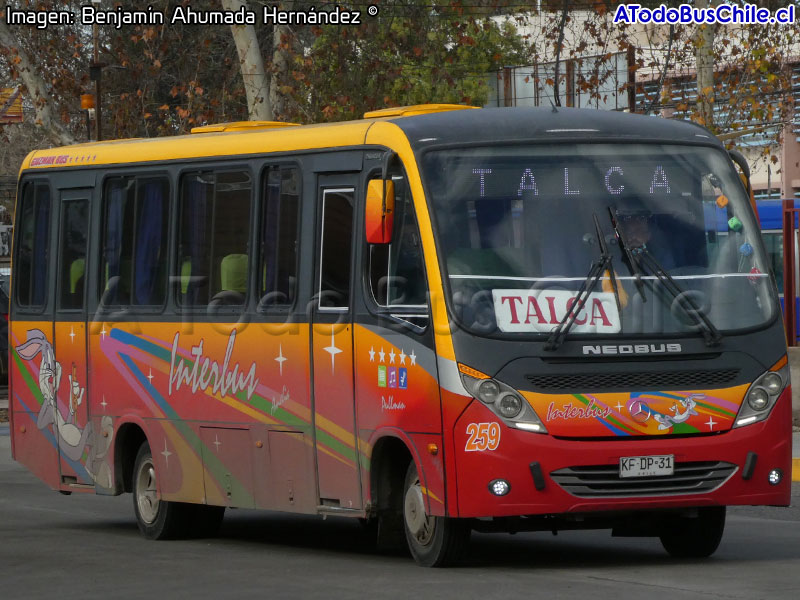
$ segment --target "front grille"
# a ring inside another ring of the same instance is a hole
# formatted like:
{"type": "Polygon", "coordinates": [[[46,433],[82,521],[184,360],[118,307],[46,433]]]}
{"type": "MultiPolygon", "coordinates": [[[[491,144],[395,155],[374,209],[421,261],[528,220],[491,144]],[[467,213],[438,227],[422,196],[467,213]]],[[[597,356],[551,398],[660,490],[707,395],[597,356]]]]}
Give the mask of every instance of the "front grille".
{"type": "Polygon", "coordinates": [[[677,463],[672,476],[620,478],[618,465],[596,465],[564,468],[551,473],[551,478],[566,491],[574,496],[582,498],[657,496],[692,494],[712,491],[722,485],[737,469],[736,465],[725,462],[712,462],[693,462],[677,463]]]}
{"type": "Polygon", "coordinates": [[[643,391],[648,389],[654,390],[705,388],[730,384],[736,380],[739,369],[730,369],[627,372],[611,373],[607,372],[587,373],[573,373],[525,376],[535,389],[548,392],[578,390],[582,392],[594,392],[604,390],[617,390],[631,388],[643,391]]]}

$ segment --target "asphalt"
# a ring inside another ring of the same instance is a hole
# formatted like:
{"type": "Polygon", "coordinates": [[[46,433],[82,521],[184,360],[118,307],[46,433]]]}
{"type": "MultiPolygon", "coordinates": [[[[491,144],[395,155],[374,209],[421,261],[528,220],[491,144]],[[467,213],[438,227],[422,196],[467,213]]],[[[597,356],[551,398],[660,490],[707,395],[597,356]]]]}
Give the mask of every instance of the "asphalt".
{"type": "MultiPolygon", "coordinates": [[[[793,450],[792,455],[793,456],[792,463],[792,481],[800,482],[800,430],[796,428],[792,435],[792,446],[793,450]]],[[[8,398],[0,398],[0,409],[8,409],[8,398]]],[[[7,427],[7,424],[0,424],[0,427],[7,427]]]]}

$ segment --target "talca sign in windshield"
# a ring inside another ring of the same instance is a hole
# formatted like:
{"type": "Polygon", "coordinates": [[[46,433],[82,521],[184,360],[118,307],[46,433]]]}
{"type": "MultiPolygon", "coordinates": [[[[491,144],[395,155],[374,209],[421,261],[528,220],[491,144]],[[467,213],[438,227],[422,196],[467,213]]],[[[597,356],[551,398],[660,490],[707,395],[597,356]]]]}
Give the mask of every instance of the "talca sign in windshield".
{"type": "MultiPolygon", "coordinates": [[[[559,323],[576,300],[576,293],[565,290],[540,290],[492,289],[496,322],[501,332],[535,332],[548,333],[559,323]]],[[[576,333],[614,334],[621,331],[620,317],[613,293],[595,292],[589,294],[584,306],[578,313],[570,331],[576,333]]]]}

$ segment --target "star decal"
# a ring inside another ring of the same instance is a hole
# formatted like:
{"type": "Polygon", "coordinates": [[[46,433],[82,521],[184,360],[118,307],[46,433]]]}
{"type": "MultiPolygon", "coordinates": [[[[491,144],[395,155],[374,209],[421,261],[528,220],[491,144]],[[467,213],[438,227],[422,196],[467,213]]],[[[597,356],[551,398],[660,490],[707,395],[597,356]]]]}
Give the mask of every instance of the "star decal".
{"type": "Polygon", "coordinates": [[[370,360],[370,362],[374,362],[374,358],[376,353],[374,350],[374,346],[372,346],[369,352],[370,360]]]}
{"type": "Polygon", "coordinates": [[[393,364],[394,364],[396,355],[394,352],[393,347],[389,355],[390,360],[388,361],[393,364]]]}
{"type": "Polygon", "coordinates": [[[709,416],[709,421],[705,423],[705,424],[709,426],[709,431],[713,430],[713,426],[719,423],[713,421],[713,417],[709,416]]]}
{"type": "Polygon", "coordinates": [[[384,363],[385,357],[385,353],[382,347],[381,348],[381,349],[379,353],[378,352],[379,357],[379,361],[380,363],[384,363]]]}
{"type": "Polygon", "coordinates": [[[166,465],[168,468],[168,462],[169,456],[170,456],[174,453],[171,453],[168,449],[167,445],[167,441],[165,438],[165,443],[164,450],[160,454],[164,456],[166,465]]]}
{"type": "Polygon", "coordinates": [[[335,356],[343,351],[337,347],[336,347],[335,343],[333,327],[332,325],[331,334],[331,345],[323,349],[331,355],[332,370],[332,374],[336,373],[335,372],[335,356]]]}
{"type": "Polygon", "coordinates": [[[414,366],[416,363],[416,356],[413,349],[409,357],[411,361],[411,365],[414,366]]]}
{"type": "Polygon", "coordinates": [[[284,363],[288,359],[282,355],[282,345],[279,345],[279,354],[274,360],[279,363],[280,376],[281,375],[282,377],[282,373],[283,361],[284,363]]]}
{"type": "Polygon", "coordinates": [[[404,351],[401,347],[401,351],[399,355],[401,365],[406,365],[405,360],[407,356],[404,352],[404,351]]]}

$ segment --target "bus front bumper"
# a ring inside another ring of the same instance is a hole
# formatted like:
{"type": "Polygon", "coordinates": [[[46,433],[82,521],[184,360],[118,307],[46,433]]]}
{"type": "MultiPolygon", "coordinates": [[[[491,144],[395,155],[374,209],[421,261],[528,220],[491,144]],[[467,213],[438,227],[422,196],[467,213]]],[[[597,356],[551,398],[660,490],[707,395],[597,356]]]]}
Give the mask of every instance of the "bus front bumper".
{"type": "Polygon", "coordinates": [[[492,414],[477,401],[472,402],[456,423],[453,437],[457,477],[457,512],[459,517],[497,517],[614,511],[669,509],[688,507],[738,505],[762,505],[789,506],[791,493],[791,388],[787,386],[766,421],[712,435],[659,438],[600,439],[596,440],[560,438],[518,430],[501,424],[502,434],[496,450],[466,451],[468,424],[491,420],[492,414]],[[674,455],[675,472],[673,476],[649,478],[618,478],[621,457],[674,455]],[[508,491],[503,495],[495,495],[506,486],[491,486],[497,479],[508,483],[508,491]],[[775,483],[775,471],[780,472],[780,481],[775,483]]]}

